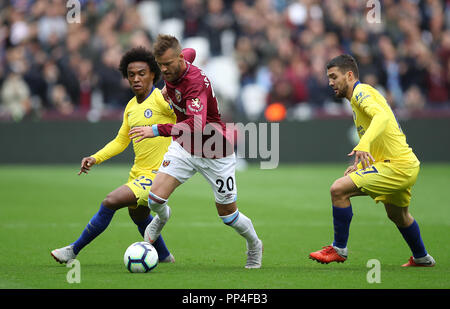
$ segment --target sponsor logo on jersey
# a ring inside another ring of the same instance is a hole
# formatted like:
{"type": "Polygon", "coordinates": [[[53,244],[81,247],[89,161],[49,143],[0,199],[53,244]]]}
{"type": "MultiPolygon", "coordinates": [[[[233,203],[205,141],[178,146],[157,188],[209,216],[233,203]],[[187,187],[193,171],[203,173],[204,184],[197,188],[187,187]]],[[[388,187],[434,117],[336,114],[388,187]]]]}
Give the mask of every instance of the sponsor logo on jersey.
{"type": "Polygon", "coordinates": [[[359,105],[361,105],[366,98],[370,97],[370,95],[365,95],[365,93],[363,92],[359,92],[355,97],[355,98],[359,105]]]}
{"type": "Polygon", "coordinates": [[[152,115],[152,110],[148,109],[146,109],[144,113],[144,115],[146,118],[150,118],[152,115]]]}
{"type": "Polygon", "coordinates": [[[163,168],[164,167],[167,167],[170,163],[172,161],[168,160],[164,160],[162,163],[163,168]]]}
{"type": "Polygon", "coordinates": [[[358,102],[361,97],[362,99],[363,93],[363,92],[358,92],[360,93],[356,94],[356,97],[355,97],[358,102]]]}

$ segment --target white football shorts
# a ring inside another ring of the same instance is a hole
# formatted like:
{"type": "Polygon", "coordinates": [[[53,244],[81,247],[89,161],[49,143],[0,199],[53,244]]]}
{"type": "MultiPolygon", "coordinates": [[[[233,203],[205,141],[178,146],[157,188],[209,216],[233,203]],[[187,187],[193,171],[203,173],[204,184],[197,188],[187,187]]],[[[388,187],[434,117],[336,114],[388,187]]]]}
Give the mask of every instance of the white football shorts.
{"type": "Polygon", "coordinates": [[[237,197],[237,191],[235,179],[235,174],[236,158],[235,153],[223,158],[213,159],[200,157],[192,155],[188,152],[176,141],[172,141],[164,157],[158,172],[165,173],[175,178],[182,183],[186,182],[189,179],[197,172],[203,175],[212,187],[215,197],[215,202],[222,204],[229,204],[236,201],[237,197]]]}

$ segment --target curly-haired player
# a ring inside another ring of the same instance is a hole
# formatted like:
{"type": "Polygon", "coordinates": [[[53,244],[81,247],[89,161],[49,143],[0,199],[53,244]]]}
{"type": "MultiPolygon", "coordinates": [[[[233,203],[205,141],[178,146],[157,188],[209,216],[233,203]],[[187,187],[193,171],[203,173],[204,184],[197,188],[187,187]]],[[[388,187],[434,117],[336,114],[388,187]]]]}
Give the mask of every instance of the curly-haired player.
{"type": "MultiPolygon", "coordinates": [[[[149,191],[165,153],[171,142],[170,137],[159,137],[154,139],[147,139],[140,143],[133,143],[135,157],[134,164],[129,174],[128,182],[109,193],[102,202],[98,211],[91,219],[79,238],[73,243],[65,247],[53,250],[51,254],[59,263],[66,263],[75,258],[82,249],[105,230],[111,221],[116,210],[121,208],[128,207],[129,214],[143,237],[146,226],[153,220],[147,202],[149,191]]],[[[159,123],[175,123],[176,117],[171,105],[165,101],[159,89],[154,86],[160,77],[161,72],[152,53],[141,46],[132,49],[123,55],[119,68],[124,78],[128,80],[131,88],[135,95],[128,103],[124,111],[122,124],[116,137],[104,147],[93,155],[83,158],[81,162],[81,168],[78,174],[88,173],[93,165],[99,164],[115,156],[125,150],[131,141],[128,134],[132,128],[148,126],[159,123]]],[[[174,258],[165,245],[164,241],[161,236],[154,244],[161,262],[174,262],[174,258]]]]}

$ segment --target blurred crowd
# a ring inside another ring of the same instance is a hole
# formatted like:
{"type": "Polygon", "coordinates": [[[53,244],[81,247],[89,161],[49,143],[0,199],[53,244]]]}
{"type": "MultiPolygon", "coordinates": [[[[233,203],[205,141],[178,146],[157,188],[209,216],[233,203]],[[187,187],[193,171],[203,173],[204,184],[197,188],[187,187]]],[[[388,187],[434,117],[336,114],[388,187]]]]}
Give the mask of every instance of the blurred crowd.
{"type": "MultiPolygon", "coordinates": [[[[122,54],[131,47],[140,45],[150,48],[159,31],[174,31],[182,42],[192,38],[202,38],[207,44],[206,60],[197,65],[206,65],[210,59],[229,58],[236,69],[237,93],[226,104],[230,113],[241,116],[258,115],[271,103],[280,103],[290,110],[306,107],[310,109],[326,109],[337,104],[325,75],[325,66],[328,60],[342,53],[351,53],[359,63],[361,81],[372,85],[381,91],[394,109],[416,110],[448,108],[450,99],[450,0],[257,0],[160,0],[156,1],[120,0],[2,0],[0,4],[0,119],[37,119],[50,114],[63,116],[80,115],[96,121],[105,113],[122,110],[133,94],[117,69],[122,54]]],[[[213,71],[214,76],[226,73],[213,71]]]]}

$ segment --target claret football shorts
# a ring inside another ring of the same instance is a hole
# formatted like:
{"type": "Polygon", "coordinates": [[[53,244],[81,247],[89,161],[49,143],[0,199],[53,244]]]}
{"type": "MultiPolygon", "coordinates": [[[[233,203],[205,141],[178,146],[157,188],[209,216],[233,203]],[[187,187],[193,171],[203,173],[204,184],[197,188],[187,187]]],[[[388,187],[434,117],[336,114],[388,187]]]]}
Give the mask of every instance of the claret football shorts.
{"type": "Polygon", "coordinates": [[[164,157],[158,172],[165,173],[175,178],[182,183],[186,182],[189,179],[197,172],[203,175],[210,185],[213,190],[216,202],[222,204],[229,204],[237,200],[237,191],[235,179],[235,173],[236,157],[234,153],[226,157],[215,159],[204,158],[192,155],[183,148],[179,143],[172,141],[164,157]]]}
{"type": "Polygon", "coordinates": [[[377,202],[381,202],[385,204],[391,204],[400,207],[405,207],[409,206],[411,198],[411,187],[415,184],[420,168],[418,164],[395,163],[389,162],[376,162],[370,167],[365,169],[361,169],[349,174],[350,177],[359,189],[370,196],[377,202]]]}

